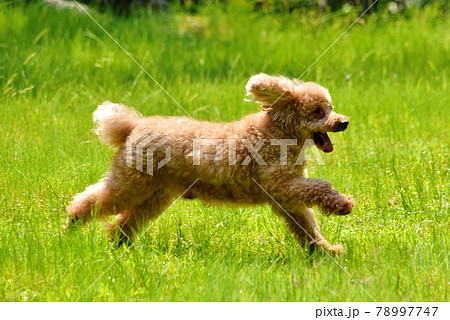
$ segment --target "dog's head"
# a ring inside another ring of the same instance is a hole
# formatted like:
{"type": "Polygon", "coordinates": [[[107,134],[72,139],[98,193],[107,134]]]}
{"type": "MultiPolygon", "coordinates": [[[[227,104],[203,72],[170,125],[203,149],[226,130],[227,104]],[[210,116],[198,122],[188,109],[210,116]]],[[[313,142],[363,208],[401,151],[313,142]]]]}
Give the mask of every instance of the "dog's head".
{"type": "Polygon", "coordinates": [[[304,82],[292,80],[281,76],[270,76],[266,74],[258,74],[250,78],[246,86],[247,94],[255,97],[249,101],[258,101],[266,111],[272,118],[277,126],[281,129],[293,135],[313,139],[317,147],[325,152],[329,152],[333,151],[333,146],[326,132],[333,132],[344,131],[347,127],[349,123],[347,117],[334,112],[331,102],[331,98],[328,90],[317,84],[312,82],[304,82]]]}

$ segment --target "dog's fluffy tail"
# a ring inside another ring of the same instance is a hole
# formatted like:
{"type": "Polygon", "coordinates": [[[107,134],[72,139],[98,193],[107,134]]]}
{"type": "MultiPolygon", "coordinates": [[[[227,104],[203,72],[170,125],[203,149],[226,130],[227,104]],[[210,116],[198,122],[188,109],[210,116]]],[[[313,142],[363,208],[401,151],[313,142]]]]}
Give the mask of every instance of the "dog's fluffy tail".
{"type": "Polygon", "coordinates": [[[133,109],[120,104],[117,104],[106,101],[95,110],[93,114],[93,120],[96,125],[94,131],[102,142],[114,148],[120,147],[125,141],[128,136],[136,126],[138,121],[142,117],[139,113],[133,109]]]}

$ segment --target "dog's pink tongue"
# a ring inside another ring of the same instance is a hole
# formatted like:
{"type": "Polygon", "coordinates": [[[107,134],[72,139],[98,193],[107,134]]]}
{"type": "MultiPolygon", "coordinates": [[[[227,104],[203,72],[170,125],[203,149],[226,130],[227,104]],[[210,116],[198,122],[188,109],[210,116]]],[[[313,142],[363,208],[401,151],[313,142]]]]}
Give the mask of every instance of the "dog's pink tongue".
{"type": "Polygon", "coordinates": [[[333,151],[333,145],[331,141],[326,133],[323,133],[322,135],[321,133],[321,137],[324,142],[324,143],[321,148],[324,152],[328,153],[333,151]]]}
{"type": "Polygon", "coordinates": [[[315,144],[319,148],[323,151],[327,153],[332,152],[333,150],[333,146],[331,142],[331,141],[326,133],[322,133],[316,132],[313,136],[315,144]]]}

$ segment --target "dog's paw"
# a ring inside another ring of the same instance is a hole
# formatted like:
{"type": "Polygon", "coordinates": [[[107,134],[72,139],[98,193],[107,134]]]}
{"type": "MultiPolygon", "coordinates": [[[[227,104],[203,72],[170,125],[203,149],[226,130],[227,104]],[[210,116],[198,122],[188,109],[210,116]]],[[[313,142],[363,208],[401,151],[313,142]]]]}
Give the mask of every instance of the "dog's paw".
{"type": "Polygon", "coordinates": [[[339,244],[335,245],[333,245],[328,249],[329,253],[334,255],[339,256],[343,254],[344,254],[345,251],[343,245],[339,244]]]}
{"type": "Polygon", "coordinates": [[[63,232],[67,232],[71,230],[75,225],[79,225],[80,224],[79,220],[73,217],[68,217],[66,220],[65,224],[63,225],[62,230],[63,232]]]}
{"type": "Polygon", "coordinates": [[[353,198],[350,196],[338,194],[337,195],[332,198],[333,199],[328,198],[325,202],[320,205],[321,208],[326,215],[346,215],[350,213],[355,205],[353,198]]]}
{"type": "Polygon", "coordinates": [[[350,214],[355,205],[354,199],[350,196],[344,195],[342,195],[342,197],[338,203],[336,205],[336,209],[333,213],[333,214],[338,215],[345,215],[350,214]]]}
{"type": "Polygon", "coordinates": [[[343,245],[339,244],[334,245],[330,245],[326,240],[323,240],[316,243],[310,244],[309,251],[311,254],[315,252],[323,252],[336,256],[340,256],[344,254],[345,252],[343,245]],[[321,249],[323,250],[318,250],[321,249]]]}

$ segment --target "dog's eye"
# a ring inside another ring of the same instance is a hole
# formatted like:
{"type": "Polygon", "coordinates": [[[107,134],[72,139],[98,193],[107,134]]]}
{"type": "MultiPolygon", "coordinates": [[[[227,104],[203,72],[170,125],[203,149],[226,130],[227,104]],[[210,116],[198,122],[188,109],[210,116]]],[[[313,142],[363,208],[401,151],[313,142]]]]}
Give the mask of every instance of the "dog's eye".
{"type": "Polygon", "coordinates": [[[320,119],[324,117],[325,116],[324,112],[322,108],[317,108],[313,111],[312,116],[312,117],[316,119],[320,119]]]}

